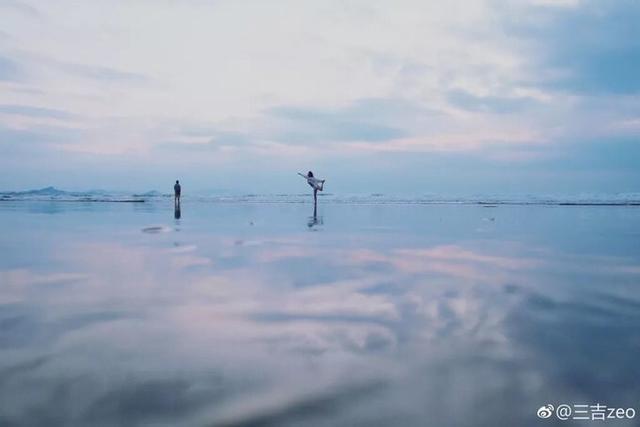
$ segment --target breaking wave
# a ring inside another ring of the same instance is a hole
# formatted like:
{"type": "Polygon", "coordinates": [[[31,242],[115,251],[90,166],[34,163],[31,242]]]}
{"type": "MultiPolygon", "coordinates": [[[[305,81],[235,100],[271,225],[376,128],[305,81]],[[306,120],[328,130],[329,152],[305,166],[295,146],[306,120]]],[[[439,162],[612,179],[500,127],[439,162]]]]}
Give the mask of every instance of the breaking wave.
{"type": "MultiPolygon", "coordinates": [[[[503,205],[546,205],[569,206],[640,206],[640,193],[587,194],[563,195],[512,195],[486,194],[459,196],[428,194],[422,195],[407,195],[403,196],[379,193],[365,194],[346,194],[320,193],[320,199],[325,203],[362,204],[456,204],[479,205],[487,207],[503,205]]],[[[130,193],[100,190],[78,191],[64,191],[51,186],[46,188],[22,191],[8,191],[0,192],[0,201],[49,201],[72,202],[165,202],[172,199],[173,195],[153,190],[140,193],[130,193]]],[[[311,201],[310,193],[281,194],[209,194],[183,195],[183,200],[210,203],[307,203],[311,201]]]]}

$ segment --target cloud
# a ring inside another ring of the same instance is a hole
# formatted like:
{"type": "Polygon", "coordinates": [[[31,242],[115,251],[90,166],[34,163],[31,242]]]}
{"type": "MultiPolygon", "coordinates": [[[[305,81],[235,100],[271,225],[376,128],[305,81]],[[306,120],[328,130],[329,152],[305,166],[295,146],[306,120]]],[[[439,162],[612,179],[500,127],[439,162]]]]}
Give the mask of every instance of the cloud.
{"type": "Polygon", "coordinates": [[[24,2],[15,0],[0,0],[0,8],[2,8],[15,11],[30,17],[39,17],[40,15],[39,11],[34,7],[24,2]]]}
{"type": "Polygon", "coordinates": [[[215,131],[211,133],[215,136],[203,142],[177,141],[169,141],[156,144],[155,148],[159,152],[167,151],[177,153],[193,153],[217,151],[224,149],[243,149],[255,144],[245,135],[240,133],[224,132],[215,131]]]}
{"type": "Polygon", "coordinates": [[[60,110],[26,105],[13,105],[7,104],[1,105],[0,103],[0,114],[6,114],[24,116],[40,118],[40,117],[44,118],[65,119],[73,117],[74,115],[68,112],[60,110]]]}
{"type": "Polygon", "coordinates": [[[625,172],[629,171],[639,176],[638,169],[640,162],[640,143],[636,137],[605,137],[599,138],[582,139],[577,141],[565,141],[557,145],[555,158],[545,163],[545,167],[552,167],[558,170],[607,171],[625,172]]]}
{"type": "Polygon", "coordinates": [[[554,89],[585,94],[621,94],[638,93],[640,89],[640,38],[640,3],[630,0],[606,2],[587,0],[580,3],[578,7],[556,8],[533,6],[519,12],[527,18],[515,21],[505,15],[504,20],[507,31],[535,47],[534,64],[539,72],[538,77],[542,83],[548,84],[554,89]]]}
{"type": "Polygon", "coordinates": [[[12,57],[0,56],[0,80],[12,81],[21,83],[23,90],[28,83],[30,89],[37,90],[41,93],[45,87],[50,93],[61,89],[55,85],[69,85],[68,92],[93,90],[103,83],[111,83],[139,87],[151,82],[151,78],[146,74],[129,71],[121,67],[106,66],[93,63],[80,63],[61,59],[49,53],[39,53],[23,50],[13,50],[12,57]]]}
{"type": "Polygon", "coordinates": [[[114,68],[102,66],[51,61],[60,69],[71,74],[81,77],[103,81],[111,82],[134,83],[144,83],[150,79],[143,74],[125,71],[114,68]]]}
{"type": "Polygon", "coordinates": [[[277,147],[290,150],[292,146],[313,147],[344,149],[345,143],[380,144],[406,137],[410,134],[412,126],[417,122],[428,120],[440,114],[412,101],[392,98],[358,99],[344,107],[324,108],[282,105],[268,108],[252,119],[238,120],[228,123],[191,122],[178,125],[172,142],[163,142],[161,148],[175,150],[197,151],[216,150],[222,148],[248,149],[267,146],[273,148],[277,147]]]}
{"type": "Polygon", "coordinates": [[[130,72],[118,67],[106,66],[87,63],[80,63],[58,59],[54,56],[47,53],[42,53],[20,52],[16,55],[22,60],[23,68],[32,70],[34,74],[41,78],[51,73],[61,73],[73,78],[75,77],[102,82],[114,82],[138,84],[147,82],[150,80],[148,76],[140,73],[130,72]]]}
{"type": "Polygon", "coordinates": [[[525,97],[478,96],[462,90],[453,90],[448,93],[447,98],[451,104],[462,109],[472,111],[500,113],[500,114],[509,113],[519,113],[529,106],[537,104],[536,100],[531,98],[525,97]]]}
{"type": "Polygon", "coordinates": [[[21,79],[22,71],[20,65],[12,59],[6,57],[0,56],[0,81],[18,81],[21,79]]]}
{"type": "Polygon", "coordinates": [[[31,160],[38,159],[46,159],[55,152],[59,152],[64,145],[77,139],[78,135],[75,130],[60,127],[46,126],[34,127],[30,129],[16,129],[7,127],[0,125],[0,154],[5,168],[9,165],[8,161],[11,161],[12,166],[20,166],[21,162],[26,158],[31,160]]]}
{"type": "MultiPolygon", "coordinates": [[[[0,39],[0,126],[68,141],[55,147],[80,166],[88,156],[101,157],[114,168],[126,169],[124,156],[137,159],[139,177],[177,162],[188,172],[191,161],[202,166],[198,176],[206,180],[213,164],[234,182],[245,178],[246,165],[255,161],[267,180],[287,179],[281,168],[301,164],[349,179],[352,169],[366,175],[375,170],[383,186],[405,188],[404,170],[415,168],[411,183],[419,190],[422,181],[440,180],[443,188],[466,185],[454,173],[499,187],[517,173],[522,184],[527,170],[533,186],[540,178],[533,173],[548,168],[562,177],[560,159],[567,162],[564,177],[573,183],[574,164],[601,174],[603,159],[594,158],[595,144],[639,136],[640,47],[638,3],[626,0],[615,2],[578,1],[454,0],[450,2],[400,0],[400,5],[356,0],[348,4],[334,0],[318,3],[277,0],[278,7],[242,2],[175,2],[156,4],[146,2],[80,3],[63,0],[59,4],[35,3],[40,20],[14,10],[2,29],[9,36],[0,39]],[[60,125],[60,120],[77,131],[72,139],[60,125]]],[[[613,144],[616,153],[635,161],[633,144],[613,144]]],[[[26,146],[39,151],[37,145],[24,145],[21,167],[33,163],[26,146]]]]}
{"type": "Polygon", "coordinates": [[[279,106],[268,109],[264,114],[270,119],[275,119],[279,124],[279,130],[271,137],[275,140],[286,143],[313,143],[320,142],[327,143],[344,142],[379,143],[409,137],[416,123],[420,123],[443,114],[424,106],[417,102],[398,98],[365,98],[356,100],[344,107],[328,108],[322,108],[287,106],[279,106]]]}

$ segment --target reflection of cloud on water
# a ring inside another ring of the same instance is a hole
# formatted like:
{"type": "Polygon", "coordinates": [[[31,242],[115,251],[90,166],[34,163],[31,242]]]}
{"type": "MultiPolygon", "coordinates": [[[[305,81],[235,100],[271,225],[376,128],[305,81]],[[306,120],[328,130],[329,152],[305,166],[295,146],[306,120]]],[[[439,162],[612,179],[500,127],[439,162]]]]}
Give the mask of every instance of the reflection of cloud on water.
{"type": "Polygon", "coordinates": [[[197,246],[195,245],[182,245],[176,242],[175,241],[174,245],[169,251],[173,253],[179,253],[192,252],[197,250],[197,246]]]}
{"type": "MultiPolygon", "coordinates": [[[[506,308],[492,309],[487,305],[485,296],[478,298],[472,285],[466,282],[445,282],[429,273],[443,273],[443,259],[454,265],[452,277],[466,279],[480,275],[480,266],[470,267],[464,263],[494,264],[499,262],[505,267],[529,266],[528,262],[509,264],[505,258],[479,255],[453,247],[413,251],[397,250],[388,255],[372,251],[344,250],[333,258],[334,278],[348,277],[347,270],[357,269],[353,278],[315,283],[311,286],[297,287],[295,277],[287,277],[286,264],[272,264],[276,261],[309,258],[307,250],[289,243],[275,247],[268,245],[248,255],[257,268],[249,270],[243,267],[217,268],[216,260],[198,255],[192,251],[167,254],[158,249],[143,247],[123,247],[119,245],[90,245],[79,248],[73,259],[91,273],[74,288],[74,295],[56,296],[72,310],[74,305],[100,305],[108,302],[135,312],[141,312],[158,322],[166,322],[186,336],[197,330],[194,341],[211,335],[212,339],[246,343],[263,341],[265,345],[320,354],[329,351],[359,351],[369,349],[388,349],[420,339],[435,339],[445,333],[449,338],[461,334],[489,334],[506,308]],[[394,268],[380,273],[359,267],[371,261],[390,263],[394,268]],[[427,286],[430,281],[438,286],[427,286]]],[[[492,341],[504,340],[502,334],[490,333],[492,341]]],[[[320,252],[310,258],[320,258],[326,255],[320,252]]]]}
{"type": "Polygon", "coordinates": [[[424,249],[398,249],[386,254],[369,250],[359,250],[350,254],[350,259],[357,263],[384,263],[392,265],[398,271],[405,274],[426,273],[436,273],[462,279],[469,279],[477,281],[485,280],[494,282],[506,278],[508,274],[520,270],[527,270],[535,267],[540,264],[538,260],[521,258],[485,255],[455,246],[448,245],[424,249]]]}
{"type": "Polygon", "coordinates": [[[14,269],[10,270],[0,271],[0,283],[2,283],[2,288],[0,294],[0,304],[8,304],[27,300],[32,296],[36,296],[60,291],[59,287],[64,287],[87,279],[88,275],[77,273],[38,273],[30,271],[26,269],[14,269]]]}
{"type": "Polygon", "coordinates": [[[11,270],[0,271],[0,282],[13,286],[38,285],[60,284],[82,280],[87,278],[87,274],[71,273],[53,273],[41,274],[30,271],[26,269],[15,269],[11,270]]]}
{"type": "MultiPolygon", "coordinates": [[[[45,274],[22,270],[0,272],[3,300],[14,305],[13,311],[3,310],[4,339],[29,334],[31,341],[4,341],[16,355],[0,364],[0,372],[19,367],[19,361],[43,359],[30,370],[13,370],[13,380],[0,384],[0,392],[10,397],[1,406],[23,415],[37,405],[46,414],[61,384],[69,389],[77,406],[87,409],[85,422],[125,414],[142,423],[157,421],[150,413],[175,423],[199,425],[214,421],[282,424],[312,412],[354,411],[352,420],[358,420],[357,399],[376,399],[381,408],[393,408],[406,401],[418,419],[423,412],[438,410],[433,401],[459,402],[462,408],[471,408],[470,383],[482,382],[487,389],[509,396],[520,390],[542,391],[545,375],[535,369],[532,360],[548,358],[553,363],[565,320],[586,319],[609,313],[614,306],[625,309],[611,319],[637,325],[631,315],[638,306],[620,304],[615,293],[588,309],[580,298],[568,306],[564,294],[554,290],[556,262],[572,262],[567,258],[535,255],[525,250],[480,250],[461,245],[377,248],[373,245],[315,245],[311,251],[307,238],[294,236],[276,239],[248,239],[258,244],[237,245],[235,237],[170,248],[106,243],[79,244],[57,255],[77,272],[45,274]]],[[[619,261],[619,274],[636,275],[634,267],[619,261]]],[[[603,270],[603,261],[591,268],[603,270]]]]}

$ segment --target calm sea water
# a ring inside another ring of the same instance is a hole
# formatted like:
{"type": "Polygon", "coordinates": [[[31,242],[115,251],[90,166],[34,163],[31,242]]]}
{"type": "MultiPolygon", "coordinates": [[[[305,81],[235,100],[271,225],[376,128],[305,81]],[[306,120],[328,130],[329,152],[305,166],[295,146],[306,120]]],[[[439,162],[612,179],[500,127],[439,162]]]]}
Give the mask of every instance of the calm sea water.
{"type": "Polygon", "coordinates": [[[535,413],[544,404],[585,404],[636,409],[636,419],[611,421],[612,425],[636,425],[640,417],[640,207],[570,206],[382,205],[321,204],[315,217],[309,204],[207,203],[184,201],[177,219],[171,203],[93,203],[30,201],[0,202],[0,425],[87,425],[436,426],[510,426],[552,424],[579,425],[579,421],[540,420],[535,413]]]}

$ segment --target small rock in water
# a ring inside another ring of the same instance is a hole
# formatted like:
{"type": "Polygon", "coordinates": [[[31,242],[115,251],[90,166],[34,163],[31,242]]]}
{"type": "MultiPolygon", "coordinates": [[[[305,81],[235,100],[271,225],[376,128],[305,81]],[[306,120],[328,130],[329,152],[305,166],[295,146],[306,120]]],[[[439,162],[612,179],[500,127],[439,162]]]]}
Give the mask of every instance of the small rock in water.
{"type": "Polygon", "coordinates": [[[161,226],[150,226],[152,227],[147,227],[142,229],[142,232],[147,233],[156,233],[167,232],[171,230],[170,228],[161,226]]]}

